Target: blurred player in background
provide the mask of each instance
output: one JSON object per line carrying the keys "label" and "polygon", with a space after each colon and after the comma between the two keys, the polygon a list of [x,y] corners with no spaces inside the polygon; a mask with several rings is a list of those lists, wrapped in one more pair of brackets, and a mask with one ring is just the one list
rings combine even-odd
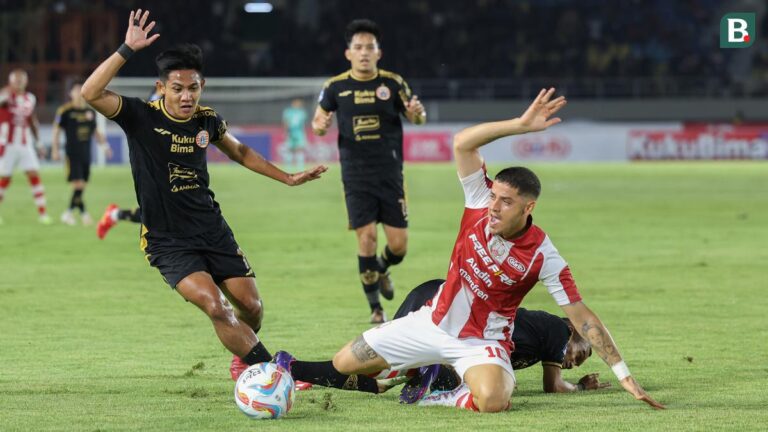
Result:
{"label": "blurred player in background", "polygon": [[90,225],[94,222],[86,209],[83,196],[90,174],[91,158],[91,140],[94,135],[98,144],[107,157],[111,158],[111,151],[108,146],[105,135],[96,127],[96,112],[87,105],[81,94],[82,82],[76,81],[71,84],[69,92],[70,102],[58,108],[53,125],[51,157],[56,161],[61,159],[60,148],[61,133],[63,129],[66,140],[65,151],[66,155],[67,179],[71,186],[73,191],[68,209],[61,216],[61,221],[69,226],[76,223],[74,213],[75,209],[79,210],[82,224]]}
{"label": "blurred player in background", "polygon": [[300,185],[318,178],[327,169],[322,166],[295,175],[283,172],[229,133],[226,122],[213,109],[198,105],[205,82],[202,75],[203,62],[201,49],[194,45],[183,45],[161,52],[156,59],[162,98],[153,102],[121,96],[105,88],[134,52],[150,46],[160,35],[149,35],[156,22],[148,22],[149,12],[140,9],[130,13],[124,44],[95,70],[82,86],[82,93],[87,102],[99,112],[116,122],[125,132],[128,140],[131,168],[142,219],[141,245],[150,264],[158,269],[167,283],[186,300],[198,307],[208,316],[221,343],[234,354],[233,366],[250,365],[270,360],[271,356],[257,336],[263,314],[262,301],[255,282],[254,273],[228,226],[210,189],[206,158],[208,144],[212,143],[231,159],[255,172],[291,186]]}
{"label": "blurred player in background", "polygon": [[31,93],[26,91],[28,76],[24,70],[14,69],[9,74],[8,85],[0,90],[0,202],[2,202],[4,195],[10,184],[14,168],[18,166],[26,174],[32,190],[34,201],[37,207],[39,223],[50,224],[51,220],[47,213],[44,189],[39,173],[39,163],[36,151],[42,156],[44,150],[41,145],[39,137],[39,123],[35,113],[36,97]]}
{"label": "blurred player in background", "polygon": [[[354,20],[347,26],[345,34],[347,45],[345,56],[351,65],[351,69],[328,80],[324,85],[312,123],[314,134],[323,136],[330,126],[333,113],[337,113],[338,127],[338,143],[349,225],[356,232],[358,243],[358,263],[360,279],[371,310],[371,323],[382,323],[386,318],[379,297],[380,292],[387,300],[393,299],[394,291],[388,268],[401,262],[407,251],[407,212],[403,173],[403,134],[401,114],[414,124],[425,124],[426,110],[404,80],[397,74],[379,69],[377,64],[382,55],[378,26],[370,20]],[[382,223],[387,242],[381,255],[377,259],[377,225]]]}
{"label": "blurred player in background", "polygon": [[290,106],[284,109],[282,116],[282,120],[284,127],[286,136],[285,149],[285,161],[289,169],[303,170],[304,168],[307,140],[305,130],[307,115],[304,105],[304,100],[297,98],[292,101]]}

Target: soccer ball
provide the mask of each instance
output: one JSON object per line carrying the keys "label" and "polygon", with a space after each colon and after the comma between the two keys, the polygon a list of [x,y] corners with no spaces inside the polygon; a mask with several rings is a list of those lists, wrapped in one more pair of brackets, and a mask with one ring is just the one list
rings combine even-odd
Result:
{"label": "soccer ball", "polygon": [[254,419],[275,419],[284,416],[291,408],[295,398],[294,381],[290,374],[283,368],[271,362],[265,362],[252,365],[241,374],[235,385],[234,391],[235,401],[239,409],[247,416]]}

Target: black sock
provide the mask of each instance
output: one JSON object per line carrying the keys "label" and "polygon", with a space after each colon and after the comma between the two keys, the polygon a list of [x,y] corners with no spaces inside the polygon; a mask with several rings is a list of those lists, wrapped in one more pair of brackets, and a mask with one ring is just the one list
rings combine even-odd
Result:
{"label": "black sock", "polygon": [[260,340],[250,351],[245,357],[242,357],[243,362],[249,365],[253,365],[259,363],[271,361],[272,357]]}
{"label": "black sock", "polygon": [[84,213],[84,206],[82,197],[83,193],[83,190],[74,190],[73,193],[70,204],[70,209],[75,208],[79,210],[81,214]]}
{"label": "black sock", "polygon": [[118,210],[118,220],[123,220],[130,221],[136,223],[140,223],[140,212],[138,208],[131,210],[122,209]]}
{"label": "black sock", "polygon": [[381,255],[377,259],[379,266],[379,271],[384,274],[390,266],[399,264],[403,261],[405,254],[401,255],[397,255],[392,252],[388,245],[387,245]]}
{"label": "black sock", "polygon": [[373,312],[374,309],[382,309],[379,297],[379,275],[377,259],[375,256],[370,257],[358,256],[360,277],[366,297]]}
{"label": "black sock", "polygon": [[316,362],[300,361],[296,360],[291,365],[291,374],[295,380],[303,381],[327,387],[331,387],[346,390],[351,390],[378,394],[378,386],[376,380],[365,375],[343,375],[334,368],[331,361]]}

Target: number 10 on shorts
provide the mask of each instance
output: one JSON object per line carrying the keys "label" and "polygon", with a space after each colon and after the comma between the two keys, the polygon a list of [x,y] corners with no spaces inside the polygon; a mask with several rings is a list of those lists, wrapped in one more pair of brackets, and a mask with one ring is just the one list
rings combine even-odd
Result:
{"label": "number 10 on shorts", "polygon": [[487,351],[489,359],[490,358],[500,358],[504,360],[509,361],[507,353],[501,348],[497,346],[484,346],[485,350]]}

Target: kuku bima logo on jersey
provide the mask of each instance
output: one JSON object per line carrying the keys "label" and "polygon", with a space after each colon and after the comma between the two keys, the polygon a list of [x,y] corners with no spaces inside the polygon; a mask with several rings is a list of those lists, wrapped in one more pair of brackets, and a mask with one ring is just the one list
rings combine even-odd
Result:
{"label": "kuku bima logo on jersey", "polygon": [[746,48],[752,46],[757,34],[755,22],[755,13],[740,13],[729,13],[724,15],[720,22],[720,48]]}

